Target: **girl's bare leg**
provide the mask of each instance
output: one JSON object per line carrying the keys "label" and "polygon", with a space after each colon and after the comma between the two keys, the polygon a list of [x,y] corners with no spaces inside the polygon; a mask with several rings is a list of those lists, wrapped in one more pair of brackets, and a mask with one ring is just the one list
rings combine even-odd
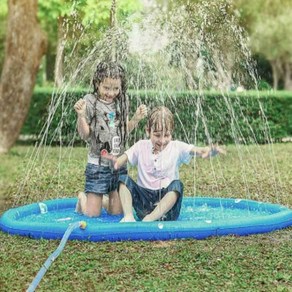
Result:
{"label": "girl's bare leg", "polygon": [[168,192],[160,201],[154,210],[149,214],[144,217],[142,221],[154,221],[159,219],[171,209],[177,201],[178,195],[175,191],[170,191],[172,192]]}
{"label": "girl's bare leg", "polygon": [[109,193],[108,201],[109,199],[108,205],[108,209],[107,209],[109,214],[115,215],[122,214],[123,212],[123,211],[119,194],[117,190],[114,191]]}
{"label": "girl's bare leg", "polygon": [[120,183],[119,192],[121,203],[124,215],[123,219],[119,222],[134,222],[136,221],[133,214],[132,203],[132,197],[130,192],[124,183]]}
{"label": "girl's bare leg", "polygon": [[85,214],[86,210],[87,198],[85,193],[83,192],[79,192],[78,195],[78,200],[76,206],[75,212],[76,212],[80,213]]}
{"label": "girl's bare leg", "polygon": [[[87,197],[85,193],[83,192],[79,192],[78,195],[78,200],[76,205],[75,212],[81,213],[83,214],[87,214]],[[108,210],[109,202],[109,200],[107,196],[103,196],[102,201],[102,207],[103,207],[107,210]]]}
{"label": "girl's bare leg", "polygon": [[109,197],[105,195],[104,194],[102,201],[102,207],[108,211],[109,209]]}
{"label": "girl's bare leg", "polygon": [[78,194],[78,198],[77,203],[75,208],[75,212],[79,213],[83,213],[82,207],[81,204],[81,198],[84,194],[84,196],[86,195],[82,192],[79,192]]}
{"label": "girl's bare leg", "polygon": [[[92,193],[87,193],[86,204],[86,205],[85,209],[83,213],[88,216],[91,217],[95,217],[100,216],[102,206],[102,202],[103,194],[97,194],[99,195]],[[82,207],[82,200],[81,202],[80,201]]]}

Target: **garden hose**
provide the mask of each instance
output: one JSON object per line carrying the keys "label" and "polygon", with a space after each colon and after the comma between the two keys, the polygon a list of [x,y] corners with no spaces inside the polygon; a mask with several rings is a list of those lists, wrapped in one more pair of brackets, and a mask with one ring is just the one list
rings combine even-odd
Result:
{"label": "garden hose", "polygon": [[36,288],[44,275],[49,268],[52,262],[57,258],[64,248],[67,241],[69,237],[73,230],[77,228],[85,229],[87,225],[85,221],[79,221],[81,222],[76,222],[72,224],[69,226],[64,234],[60,243],[56,250],[51,254],[45,262],[32,282],[27,290],[27,292],[31,292],[35,291]]}

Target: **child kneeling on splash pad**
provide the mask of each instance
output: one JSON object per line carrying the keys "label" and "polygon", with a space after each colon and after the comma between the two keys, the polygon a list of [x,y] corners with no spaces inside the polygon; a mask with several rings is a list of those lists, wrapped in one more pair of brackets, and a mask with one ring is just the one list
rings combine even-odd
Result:
{"label": "child kneeling on splash pad", "polygon": [[174,122],[173,115],[169,109],[163,106],[153,108],[149,115],[146,127],[146,133],[150,140],[141,140],[136,143],[115,161],[114,169],[119,169],[128,162],[138,167],[138,173],[137,184],[132,178],[127,175],[120,175],[119,180],[119,193],[122,205],[124,216],[121,222],[131,222],[136,221],[133,212],[134,207],[137,217],[143,221],[151,221],[160,220],[162,221],[175,220],[179,217],[183,193],[183,184],[179,179],[179,167],[184,163],[188,164],[192,157],[196,155],[205,158],[226,152],[218,146],[212,147],[198,147],[179,141],[172,141],[172,134],[174,127]]}
{"label": "child kneeling on splash pad", "polygon": [[[117,191],[118,183],[118,178],[121,173],[127,174],[127,168],[122,168],[117,171],[113,168],[112,161],[103,158],[103,153],[107,153],[115,157],[119,156],[123,153],[128,135],[147,114],[147,107],[141,104],[137,109],[132,119],[128,122],[129,107],[126,92],[126,81],[125,72],[122,66],[115,62],[102,62],[97,65],[92,82],[94,91],[76,102],[74,108],[78,116],[77,122],[78,134],[89,144],[89,151],[85,175],[85,192],[79,192],[76,211],[91,217],[100,215],[102,206],[106,207],[107,211],[111,214],[118,214],[122,213],[122,209],[119,196]],[[108,197],[103,196],[108,193]]]}

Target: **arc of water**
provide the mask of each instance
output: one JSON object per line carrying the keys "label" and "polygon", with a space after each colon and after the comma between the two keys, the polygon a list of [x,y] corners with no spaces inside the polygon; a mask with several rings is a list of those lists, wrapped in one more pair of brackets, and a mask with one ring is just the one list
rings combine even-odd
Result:
{"label": "arc of water", "polygon": [[116,32],[115,32],[117,20],[116,19],[116,0],[112,0],[112,3],[110,13],[110,20],[111,36],[111,44],[112,42],[111,51],[111,57],[113,62],[116,61],[117,61],[117,57],[116,42]]}

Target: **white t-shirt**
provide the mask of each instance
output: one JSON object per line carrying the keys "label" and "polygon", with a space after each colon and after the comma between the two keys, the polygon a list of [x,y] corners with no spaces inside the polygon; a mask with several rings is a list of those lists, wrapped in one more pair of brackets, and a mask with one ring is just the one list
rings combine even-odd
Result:
{"label": "white t-shirt", "polygon": [[142,187],[149,189],[156,190],[166,187],[174,180],[179,179],[179,168],[181,164],[189,162],[193,156],[189,153],[194,146],[180,141],[170,141],[166,148],[162,151],[156,154],[153,153],[152,148],[153,148],[151,140],[140,140],[125,152],[128,158],[130,164],[138,167],[138,175],[137,184]]}

